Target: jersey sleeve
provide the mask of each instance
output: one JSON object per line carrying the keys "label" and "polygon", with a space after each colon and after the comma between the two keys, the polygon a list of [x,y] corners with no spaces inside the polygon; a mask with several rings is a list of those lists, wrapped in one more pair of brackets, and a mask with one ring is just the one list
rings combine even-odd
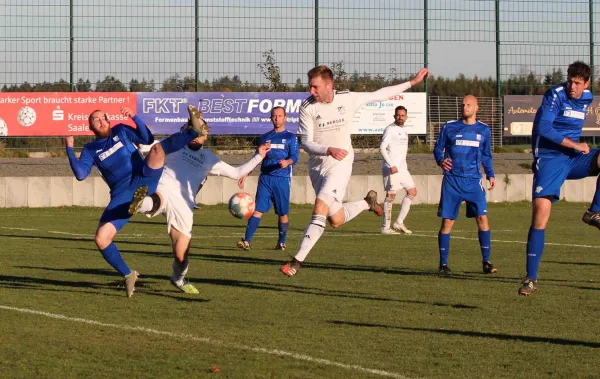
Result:
{"label": "jersey sleeve", "polygon": [[228,177],[237,180],[250,173],[257,165],[261,163],[263,159],[260,155],[256,154],[247,162],[237,167],[234,167],[224,162],[217,158],[213,155],[218,161],[211,167],[210,173],[214,175]]}
{"label": "jersey sleeve", "polygon": [[373,92],[352,92],[354,99],[354,105],[356,110],[363,106],[365,104],[372,102],[383,101],[400,93],[404,92],[412,87],[409,81],[401,84],[385,87]]}
{"label": "jersey sleeve", "polygon": [[537,125],[533,125],[536,130],[538,135],[560,145],[563,142],[564,138],[553,126],[554,119],[558,116],[562,101],[561,98],[554,89],[550,89],[545,94],[541,105],[538,110],[537,121]]}
{"label": "jersey sleeve", "polygon": [[145,123],[137,115],[132,118],[136,125],[135,129],[125,124],[119,124],[114,127],[118,127],[122,128],[122,130],[126,135],[130,141],[136,144],[143,144],[148,145],[154,143],[154,137],[153,135]]}
{"label": "jersey sleeve", "polygon": [[288,140],[288,150],[289,148],[288,156],[287,158],[292,160],[292,164],[296,164],[298,160],[299,156],[299,150],[297,137],[295,134],[291,134],[289,139]]}
{"label": "jersey sleeve", "polygon": [[490,129],[486,127],[484,134],[484,141],[481,160],[486,176],[488,180],[493,177],[495,177],[492,164],[491,140],[491,134]]}
{"label": "jersey sleeve", "polygon": [[328,146],[324,146],[315,142],[314,139],[314,121],[312,116],[308,110],[308,107],[300,107],[300,117],[299,134],[301,134],[302,147],[308,154],[324,156],[327,155]]}
{"label": "jersey sleeve", "polygon": [[443,160],[444,156],[444,150],[446,142],[447,132],[447,122],[442,128],[442,129],[439,134],[435,144],[433,152],[434,158],[437,164],[440,165],[440,162]]}
{"label": "jersey sleeve", "polygon": [[388,125],[384,131],[382,139],[380,146],[380,151],[381,155],[386,163],[391,167],[395,166],[394,165],[391,158],[388,153],[387,151],[387,147],[389,146],[391,139],[391,133],[390,131],[391,129]]}
{"label": "jersey sleeve", "polygon": [[89,175],[94,164],[93,158],[86,148],[83,149],[79,159],[75,155],[74,151],[72,147],[66,147],[66,150],[70,166],[77,180],[80,181],[84,180]]}

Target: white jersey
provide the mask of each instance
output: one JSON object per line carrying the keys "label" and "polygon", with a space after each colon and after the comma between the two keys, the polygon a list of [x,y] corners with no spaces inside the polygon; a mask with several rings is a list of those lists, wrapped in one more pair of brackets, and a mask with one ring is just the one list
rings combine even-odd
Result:
{"label": "white jersey", "polygon": [[388,169],[395,166],[399,171],[403,170],[407,170],[407,164],[406,160],[408,148],[408,140],[409,138],[405,126],[399,126],[394,123],[392,123],[385,128],[380,146],[380,151],[383,158],[382,169]]}
{"label": "white jersey", "polygon": [[[365,92],[335,91],[333,100],[329,103],[317,102],[313,96],[308,97],[302,104],[300,108],[300,121],[299,132],[302,136],[302,147],[309,155],[309,165],[310,169],[330,170],[342,162],[352,164],[354,156],[351,140],[353,118],[355,113],[366,103],[385,100],[410,88],[410,83],[406,82],[398,85],[386,87],[374,92]],[[348,154],[341,162],[327,155],[328,146],[348,150]]]}
{"label": "white jersey", "polygon": [[214,175],[225,176],[235,179],[239,179],[253,170],[257,165],[261,163],[263,158],[257,154],[248,162],[238,167],[234,167],[220,160],[211,150],[207,149],[191,150],[187,146],[182,149],[167,155],[165,159],[164,169],[159,182],[158,192],[165,189],[174,194],[180,193],[191,209],[196,204],[195,197],[206,180],[209,173]]}

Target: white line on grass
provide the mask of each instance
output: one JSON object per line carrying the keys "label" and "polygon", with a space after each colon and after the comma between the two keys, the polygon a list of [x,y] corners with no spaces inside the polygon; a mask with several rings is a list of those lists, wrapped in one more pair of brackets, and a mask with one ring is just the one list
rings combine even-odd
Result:
{"label": "white line on grass", "polygon": [[396,373],[375,369],[371,369],[356,365],[350,365],[319,358],[315,358],[307,355],[295,353],[277,349],[270,349],[255,347],[233,343],[225,343],[221,341],[203,337],[198,337],[188,334],[175,333],[137,326],[131,326],[105,323],[97,321],[80,318],[76,318],[63,315],[34,310],[0,305],[0,309],[17,312],[38,315],[55,319],[97,326],[106,327],[149,334],[160,335],[175,338],[179,340],[185,339],[189,340],[231,349],[236,349],[272,355],[289,357],[297,360],[326,365],[373,374],[381,376],[402,379],[408,379],[408,377]]}

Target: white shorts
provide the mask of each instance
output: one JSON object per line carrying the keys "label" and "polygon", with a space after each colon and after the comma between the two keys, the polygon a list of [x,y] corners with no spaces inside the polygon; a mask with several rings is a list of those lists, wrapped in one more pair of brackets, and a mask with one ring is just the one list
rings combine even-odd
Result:
{"label": "white shorts", "polygon": [[166,217],[167,223],[167,232],[170,233],[172,227],[180,232],[190,238],[192,237],[193,219],[193,211],[189,206],[185,199],[178,193],[174,193],[165,188],[160,188],[160,185],[157,191],[162,195],[163,201],[161,207],[156,214],[162,214]]}
{"label": "white shorts", "polygon": [[332,197],[341,203],[344,201],[347,188],[352,172],[352,163],[348,164],[340,164],[329,170],[311,169],[309,171],[309,176],[317,198],[323,199],[323,195]]}
{"label": "white shorts", "polygon": [[408,170],[401,170],[394,174],[389,174],[388,170],[387,175],[384,169],[383,181],[383,185],[386,192],[395,192],[404,189],[409,190],[407,189],[416,188],[412,177]]}

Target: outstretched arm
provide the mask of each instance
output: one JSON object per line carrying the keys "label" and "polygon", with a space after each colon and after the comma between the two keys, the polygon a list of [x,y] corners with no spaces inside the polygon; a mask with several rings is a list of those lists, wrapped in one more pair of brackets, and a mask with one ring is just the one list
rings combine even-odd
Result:
{"label": "outstretched arm", "polygon": [[387,99],[405,91],[422,81],[428,74],[428,68],[423,68],[416,74],[414,78],[407,82],[396,85],[385,87],[373,92],[357,93],[359,97],[358,101],[356,104],[357,108],[367,103],[387,100]]}
{"label": "outstretched arm", "polygon": [[70,166],[77,180],[80,181],[84,180],[90,174],[93,163],[94,165],[93,159],[86,149],[84,148],[79,159],[77,158],[73,149],[74,143],[74,136],[65,137],[65,141],[66,151]]}
{"label": "outstretched arm", "polygon": [[152,133],[144,122],[128,108],[124,108],[120,109],[123,116],[128,117],[132,119],[136,125],[135,129],[127,125],[122,124],[126,133],[132,141],[132,142],[140,144],[148,145],[154,143],[154,137]]}
{"label": "outstretched arm", "polygon": [[211,169],[210,173],[216,175],[221,176],[225,176],[237,180],[245,176],[251,172],[257,165],[261,163],[264,158],[257,154],[247,162],[237,167],[234,167],[222,161],[217,162]]}

